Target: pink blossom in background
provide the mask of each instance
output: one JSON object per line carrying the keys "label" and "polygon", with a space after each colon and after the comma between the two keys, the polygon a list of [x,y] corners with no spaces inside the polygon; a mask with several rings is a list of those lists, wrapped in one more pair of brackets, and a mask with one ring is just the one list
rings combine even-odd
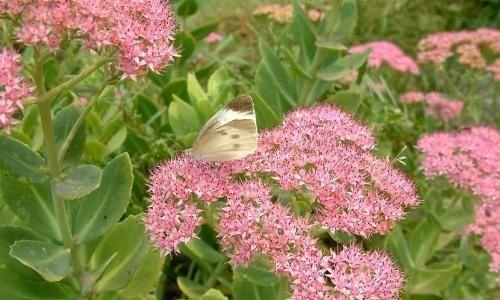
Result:
{"label": "pink blossom in background", "polygon": [[480,47],[483,46],[488,48],[495,53],[500,53],[500,30],[485,28],[481,28],[473,31],[443,32],[432,34],[419,41],[418,48],[418,62],[423,63],[442,64],[456,53],[458,54],[458,61],[472,68],[481,69],[486,68],[487,64],[485,59],[480,52]]}
{"label": "pink blossom in background", "polygon": [[123,71],[124,75],[133,77],[139,74],[143,74],[149,70],[158,71],[162,69],[178,55],[173,45],[174,33],[176,26],[170,2],[161,0],[150,0],[144,1],[136,0],[118,1],[96,0],[78,0],[74,1],[52,0],[36,1],[10,0],[8,4],[0,3],[0,14],[11,14],[19,17],[21,26],[17,33],[18,39],[27,44],[44,44],[53,49],[57,49],[62,41],[71,38],[79,38],[86,47],[96,51],[109,46],[117,49],[117,65]]}
{"label": "pink blossom in background", "polygon": [[22,66],[20,62],[21,56],[14,51],[6,48],[4,48],[0,54],[0,128],[4,128],[9,133],[11,126],[16,124],[19,122],[13,116],[14,113],[23,109],[22,100],[30,97],[32,88],[20,74]]}
{"label": "pink blossom in background", "polygon": [[403,94],[400,96],[401,102],[408,104],[412,104],[420,102],[424,102],[426,104],[427,114],[433,117],[440,118],[445,121],[449,121],[459,116],[463,108],[463,102],[458,100],[452,100],[437,92],[431,92],[427,93],[411,91]]}
{"label": "pink blossom in background", "polygon": [[481,198],[481,202],[476,205],[476,222],[469,227],[468,231],[482,235],[482,245],[492,256],[491,270],[499,271],[500,263],[500,250],[498,246],[500,242],[500,146],[500,132],[492,128],[478,126],[455,133],[436,133],[427,135],[421,138],[417,145],[424,155],[423,167],[426,177],[431,178],[442,175],[448,177],[450,181],[460,187],[469,189],[477,196]]}
{"label": "pink blossom in background", "polygon": [[222,40],[222,36],[219,34],[215,32],[212,32],[203,39],[208,43],[213,43],[218,42]]}
{"label": "pink blossom in background", "polygon": [[456,100],[451,100],[445,97],[441,94],[436,92],[431,92],[426,94],[427,113],[431,116],[435,117],[439,117],[445,121],[449,121],[459,116],[462,110],[463,106],[463,102]]}
{"label": "pink blossom in background", "polygon": [[[413,207],[419,203],[414,185],[387,160],[376,158],[372,152],[375,142],[372,132],[345,113],[329,105],[319,105],[311,108],[296,110],[287,116],[282,125],[274,129],[260,133],[260,144],[256,153],[240,160],[218,163],[208,163],[194,160],[191,156],[184,155],[161,164],[153,171],[150,180],[151,202],[145,222],[148,231],[156,246],[166,253],[178,250],[179,243],[184,243],[196,236],[196,231],[203,221],[198,210],[215,201],[226,199],[224,206],[220,209],[219,230],[220,242],[235,266],[244,265],[260,254],[266,254],[273,264],[275,272],[291,278],[293,294],[296,299],[317,299],[318,295],[324,295],[325,300],[335,293],[349,294],[360,293],[353,290],[349,293],[335,290],[326,276],[327,257],[323,256],[309,230],[314,225],[365,236],[377,233],[387,233],[398,220],[404,218],[406,208]],[[296,216],[280,203],[271,201],[271,192],[273,188],[298,192],[306,191],[315,198],[319,206],[308,219]],[[386,298],[395,298],[399,289],[391,292],[387,291]]]}
{"label": "pink blossom in background", "polygon": [[421,92],[414,91],[410,91],[400,95],[400,98],[401,102],[409,104],[417,103],[422,102],[425,100],[425,94]]}
{"label": "pink blossom in background", "polygon": [[372,48],[368,58],[369,67],[380,68],[384,62],[392,69],[402,72],[408,72],[416,75],[420,75],[420,69],[414,60],[403,52],[398,46],[391,42],[387,41],[376,41],[354,46],[348,50],[352,53],[365,51],[365,49]]}
{"label": "pink blossom in background", "polygon": [[364,252],[362,248],[356,245],[352,245],[343,249],[341,252],[332,254],[331,262],[331,268],[329,268],[329,275],[337,290],[348,299],[397,299],[398,294],[405,279],[403,273],[394,266],[389,256],[379,252]]}
{"label": "pink blossom in background", "polygon": [[494,74],[494,80],[500,82],[500,59],[496,59],[491,65],[489,65],[486,69]]}

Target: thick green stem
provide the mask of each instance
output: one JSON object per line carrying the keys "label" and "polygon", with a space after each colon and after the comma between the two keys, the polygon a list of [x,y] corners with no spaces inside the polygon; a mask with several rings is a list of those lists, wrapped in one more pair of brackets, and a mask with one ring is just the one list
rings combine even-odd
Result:
{"label": "thick green stem", "polygon": [[83,112],[79,117],[72,128],[66,139],[61,147],[57,160],[59,165],[62,165],[65,155],[72,141],[76,135],[78,131],[83,124],[86,118],[99,98],[102,92],[107,85],[105,82],[99,89],[88,104]]}
{"label": "thick green stem", "polygon": [[100,67],[112,60],[110,56],[99,59],[91,65],[84,69],[77,75],[73,77],[69,80],[63,83],[62,83],[48,91],[43,96],[39,97],[38,102],[46,102],[50,103],[56,96],[63,92],[71,89],[79,83],[90,75]]}
{"label": "thick green stem", "polygon": [[[64,200],[57,197],[54,192],[54,180],[62,174],[61,167],[58,161],[57,150],[55,140],[53,120],[51,109],[51,100],[61,92],[66,90],[75,85],[90,74],[88,68],[74,78],[47,92],[45,88],[45,83],[43,71],[43,64],[47,55],[36,51],[36,59],[32,74],[36,89],[37,95],[37,103],[40,115],[44,136],[44,146],[48,164],[49,172],[51,178],[52,198],[56,218],[63,241],[64,247],[69,249],[71,253],[72,263],[74,274],[80,283],[83,272],[77,248],[73,240],[70,227]],[[95,64],[93,70],[98,69]],[[86,73],[85,77],[81,76]]]}

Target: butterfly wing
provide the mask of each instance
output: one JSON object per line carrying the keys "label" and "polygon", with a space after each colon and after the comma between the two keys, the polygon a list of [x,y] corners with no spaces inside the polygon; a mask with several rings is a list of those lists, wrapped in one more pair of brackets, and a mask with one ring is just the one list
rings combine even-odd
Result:
{"label": "butterfly wing", "polygon": [[205,161],[224,161],[242,158],[256,151],[257,147],[257,130],[254,105],[251,97],[243,96],[233,100],[211,117],[200,131],[193,145],[192,152],[193,157]]}

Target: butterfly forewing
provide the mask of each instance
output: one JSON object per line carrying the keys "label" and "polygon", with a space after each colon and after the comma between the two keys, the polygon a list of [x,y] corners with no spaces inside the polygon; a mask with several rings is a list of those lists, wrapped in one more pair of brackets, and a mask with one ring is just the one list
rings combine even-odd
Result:
{"label": "butterfly forewing", "polygon": [[254,106],[251,97],[245,96],[234,99],[209,119],[198,135],[193,145],[192,154],[196,159],[207,161],[224,161],[242,158],[256,151],[257,147],[257,131]]}

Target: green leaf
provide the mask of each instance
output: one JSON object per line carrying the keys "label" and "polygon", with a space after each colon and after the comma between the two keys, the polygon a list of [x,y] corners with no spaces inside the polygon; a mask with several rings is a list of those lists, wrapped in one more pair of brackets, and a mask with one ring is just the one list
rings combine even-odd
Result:
{"label": "green leaf", "polygon": [[299,75],[306,78],[307,79],[312,79],[312,76],[305,70],[302,67],[295,59],[292,53],[289,49],[284,47],[283,50],[289,62],[292,69]]}
{"label": "green leaf", "polygon": [[50,282],[59,281],[66,277],[70,270],[70,253],[69,249],[62,246],[39,241],[27,240],[21,240],[15,242],[11,247],[9,254],[13,257],[18,259],[22,263],[38,272],[44,279]]}
{"label": "green leaf", "polygon": [[126,139],[127,135],[127,127],[122,127],[119,131],[114,134],[109,140],[106,145],[106,150],[105,155],[108,155],[114,152],[120,148],[123,144]]}
{"label": "green leaf", "polygon": [[[56,146],[59,151],[81,113],[75,106],[69,105],[59,111],[54,118],[54,131]],[[85,147],[86,134],[85,125],[83,124],[78,130],[68,148],[64,158],[65,165],[74,164],[78,162],[84,151]]]}
{"label": "green leaf", "polygon": [[33,269],[29,268],[23,264],[18,260],[14,258],[9,255],[10,248],[13,243],[18,240],[34,240],[38,239],[35,233],[27,229],[22,227],[10,226],[2,226],[0,229],[0,263],[4,265],[9,269],[24,278],[37,281],[38,280],[43,280],[38,273],[36,273]]}
{"label": "green leaf", "polygon": [[106,155],[107,149],[106,145],[95,139],[88,139],[90,140],[86,141],[85,148],[86,152],[95,160],[99,161],[100,160]]}
{"label": "green leaf", "polygon": [[270,76],[273,83],[283,97],[287,100],[290,105],[294,106],[297,100],[296,90],[293,84],[293,80],[287,74],[283,66],[278,57],[269,45],[268,43],[261,39],[259,41],[259,47],[263,62]]}
{"label": "green leaf", "polygon": [[128,154],[125,153],[118,156],[109,162],[104,169],[100,186],[95,190],[81,199],[78,210],[76,214],[73,228],[74,238],[77,244],[91,240],[103,234],[118,221],[125,211],[130,198],[133,180],[132,168]]}
{"label": "green leaf", "polygon": [[[234,300],[245,300],[278,299],[285,299],[289,298],[288,289],[289,291],[288,282],[284,279],[280,279],[272,272],[263,270],[255,270],[250,273],[244,268],[238,268],[234,271],[233,280],[233,285],[232,287]],[[272,285],[265,281],[266,279],[272,281]],[[265,285],[261,285],[258,283],[265,283]],[[259,279],[258,275],[263,277]]]}
{"label": "green leaf", "polygon": [[197,0],[183,0],[177,5],[176,9],[177,15],[181,17],[185,17],[195,14],[198,9],[198,4]]}
{"label": "green leaf", "polygon": [[211,33],[218,27],[219,23],[219,21],[213,21],[215,22],[211,22],[198,27],[190,32],[190,33],[196,40],[200,40],[207,36]]}
{"label": "green leaf", "polygon": [[174,96],[174,100],[170,103],[169,107],[168,112],[169,123],[173,131],[179,138],[191,132],[195,132],[199,130],[200,126],[198,117],[195,109],[190,105],[175,95]]}
{"label": "green leaf", "polygon": [[178,286],[181,291],[191,299],[199,299],[206,289],[201,285],[183,276],[178,276],[176,281]]}
{"label": "green leaf", "polygon": [[200,300],[228,300],[228,299],[223,293],[218,290],[212,288],[210,289],[200,297]]}
{"label": "green leaf", "polygon": [[205,92],[198,81],[195,75],[191,73],[189,73],[187,77],[187,90],[191,104],[196,105],[199,101],[208,99],[207,98],[207,96]]}
{"label": "green leaf", "polygon": [[3,173],[13,177],[22,182],[33,183],[40,183],[48,180],[46,164],[43,158],[29,148],[24,144],[16,140],[4,135],[0,135],[0,169]]}
{"label": "green leaf", "polygon": [[322,69],[317,72],[317,77],[323,80],[328,81],[334,81],[339,79],[347,75],[356,70],[362,66],[366,60],[370,49],[366,49],[365,51],[357,53],[350,54],[346,56],[339,59],[330,65]]}
{"label": "green leaf", "polygon": [[463,230],[466,226],[474,221],[475,217],[475,210],[473,204],[473,202],[465,197],[461,197],[461,198],[455,201],[459,202],[453,207],[448,208],[445,213],[439,216],[438,220],[443,229],[451,231],[459,231]]}
{"label": "green leaf", "polygon": [[259,94],[255,92],[251,92],[250,95],[254,102],[256,113],[256,117],[259,130],[260,129],[273,127],[277,125],[281,122],[280,118],[268,104],[267,102],[263,100]]}
{"label": "green leaf", "polygon": [[76,292],[64,284],[60,283],[53,283],[47,282],[40,278],[40,280],[29,280],[3,267],[0,267],[0,299],[33,300],[48,299],[52,300],[59,299],[73,299],[77,296]]}
{"label": "green leaf", "polygon": [[129,284],[123,289],[118,292],[125,297],[132,297],[147,294],[153,291],[161,275],[163,266],[163,262],[164,260],[156,250],[151,250],[141,261],[137,270],[134,274]]}
{"label": "green leaf", "polygon": [[180,98],[184,99],[188,99],[187,86],[187,80],[184,78],[179,78],[171,81],[166,85],[163,88],[161,94],[165,105],[169,105],[172,100],[173,100],[173,96],[174,94],[179,96]]}
{"label": "green leaf", "polygon": [[111,231],[105,235],[99,244],[90,260],[90,266],[94,268],[102,264],[117,252],[116,257],[111,261],[96,284],[96,288],[99,292],[106,291],[117,290],[126,286],[131,280],[140,263],[147,252],[149,247],[149,242],[146,236],[144,228],[140,223],[140,217],[136,216],[129,216],[127,219],[115,225]]}
{"label": "green leaf", "polygon": [[48,182],[41,184],[28,184],[17,181],[10,177],[4,176],[0,180],[0,188],[2,192],[2,196],[11,211],[28,227],[40,235],[48,237],[56,241],[62,241],[57,221],[55,215],[52,200],[50,185]]}
{"label": "green leaf", "polygon": [[258,285],[263,286],[274,286],[280,283],[280,278],[266,266],[264,264],[257,261],[253,261],[248,267],[242,268],[238,268],[235,271],[238,277],[251,282]]}
{"label": "green leaf", "polygon": [[219,99],[220,95],[225,89],[224,85],[230,80],[228,70],[224,67],[220,67],[209,77],[207,87],[208,98],[216,105],[225,100],[226,99]]}
{"label": "green leaf", "polygon": [[79,198],[85,196],[99,187],[102,176],[102,170],[96,166],[92,165],[80,165],[64,171],[62,175],[54,181],[54,193],[58,198],[67,200]]}
{"label": "green leaf", "polygon": [[328,102],[332,103],[338,106],[345,111],[352,113],[356,112],[360,104],[362,99],[361,94],[356,92],[350,91],[341,91],[332,96],[329,100],[328,98]]}
{"label": "green leaf", "polygon": [[338,24],[335,28],[331,36],[331,40],[336,41],[342,39],[351,35],[355,27],[357,20],[357,7],[356,0],[343,0],[340,7],[340,20]]}
{"label": "green leaf", "polygon": [[179,47],[181,51],[181,56],[178,61],[182,64],[190,58],[193,54],[195,50],[196,46],[196,40],[188,33],[184,32],[180,32],[176,34],[175,43],[178,49]]}
{"label": "green leaf", "polygon": [[348,48],[344,45],[341,43],[337,41],[330,41],[320,40],[315,43],[315,45],[319,48],[336,51],[346,51]]}
{"label": "green leaf", "polygon": [[28,106],[24,111],[24,116],[22,122],[22,132],[30,136],[34,133],[37,126],[39,126],[39,112],[36,106]]}
{"label": "green leaf", "polygon": [[415,269],[415,263],[413,260],[408,244],[400,226],[395,226],[394,228],[387,237],[386,241],[387,245],[386,244],[387,249],[391,251],[392,253],[396,254],[396,257],[404,267],[406,269]]}
{"label": "green leaf", "polygon": [[94,268],[88,273],[89,284],[93,284],[99,280],[106,269],[113,259],[117,256],[118,252],[114,252],[110,257]]}
{"label": "green leaf", "polygon": [[415,264],[417,268],[423,267],[428,260],[432,257],[440,231],[440,229],[438,225],[427,219],[423,219],[412,232],[410,236],[409,247],[411,255]]}
{"label": "green leaf", "polygon": [[414,277],[410,278],[408,286],[408,291],[412,294],[437,294],[444,289],[454,280],[454,276],[459,273],[461,269],[460,265],[453,263],[445,262],[442,262],[431,265],[424,269],[420,269],[416,272]]}
{"label": "green leaf", "polygon": [[201,239],[197,238],[193,238],[185,245],[189,250],[200,259],[206,261],[210,263],[216,263],[221,261],[225,258],[222,254],[215,250],[209,245]]}
{"label": "green leaf", "polygon": [[338,243],[345,245],[355,242],[355,236],[352,235],[342,230],[337,230],[333,233],[330,231],[328,231],[329,234],[332,239]]}
{"label": "green leaf", "polygon": [[280,115],[287,110],[292,107],[281,95],[274,85],[271,77],[265,65],[261,62],[257,68],[256,79],[256,88],[258,93],[262,98],[266,104],[267,104],[271,107],[273,111]]}

